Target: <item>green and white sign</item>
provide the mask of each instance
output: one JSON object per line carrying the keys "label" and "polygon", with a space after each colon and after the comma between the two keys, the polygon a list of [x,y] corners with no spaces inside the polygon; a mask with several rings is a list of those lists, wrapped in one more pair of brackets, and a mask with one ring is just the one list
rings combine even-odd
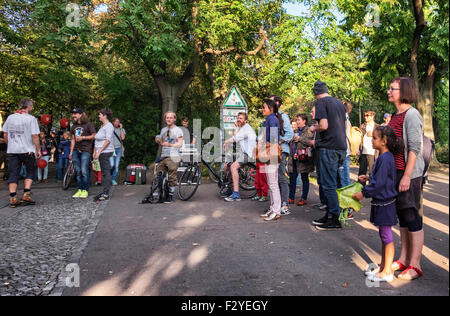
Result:
{"label": "green and white sign", "polygon": [[225,103],[224,101],[223,107],[237,107],[246,108],[247,106],[244,99],[237,88],[238,87],[233,86],[225,99]]}

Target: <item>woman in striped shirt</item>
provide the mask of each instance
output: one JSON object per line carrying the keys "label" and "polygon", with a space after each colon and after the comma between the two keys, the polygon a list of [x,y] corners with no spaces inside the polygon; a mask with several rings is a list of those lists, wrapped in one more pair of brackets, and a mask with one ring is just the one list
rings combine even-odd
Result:
{"label": "woman in striped shirt", "polygon": [[404,271],[399,276],[400,279],[407,280],[412,280],[422,276],[420,263],[424,239],[424,233],[422,227],[421,201],[422,193],[422,183],[424,164],[422,153],[423,125],[423,120],[420,114],[411,104],[417,102],[417,91],[413,82],[410,78],[402,77],[392,79],[389,90],[387,92],[389,101],[395,105],[397,111],[393,114],[388,126],[392,127],[397,137],[403,141],[405,147],[403,152],[394,156],[397,172],[397,186],[399,194],[396,201],[397,214],[400,223],[401,241],[402,248],[400,258],[392,264],[393,271],[398,270]]}

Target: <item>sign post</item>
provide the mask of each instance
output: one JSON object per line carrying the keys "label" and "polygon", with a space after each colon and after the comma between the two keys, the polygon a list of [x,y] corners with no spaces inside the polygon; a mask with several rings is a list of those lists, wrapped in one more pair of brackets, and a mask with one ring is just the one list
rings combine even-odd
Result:
{"label": "sign post", "polygon": [[236,86],[232,86],[224,100],[221,107],[220,117],[221,123],[221,152],[222,150],[224,141],[232,137],[234,133],[235,129],[235,124],[239,112],[243,112],[247,113],[248,111],[247,103],[246,103],[239,90]]}

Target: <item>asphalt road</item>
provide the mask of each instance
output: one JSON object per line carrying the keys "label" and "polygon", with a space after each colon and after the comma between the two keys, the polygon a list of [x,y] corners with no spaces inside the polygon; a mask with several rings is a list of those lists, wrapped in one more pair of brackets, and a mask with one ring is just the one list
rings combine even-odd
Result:
{"label": "asphalt road", "polygon": [[[80,265],[80,287],[65,288],[63,295],[122,295],[126,296],[151,295],[183,296],[187,295],[236,296],[366,295],[400,295],[449,295],[449,181],[448,174],[432,173],[424,194],[424,214],[425,245],[422,259],[423,277],[411,282],[396,279],[390,284],[367,284],[363,272],[368,264],[380,261],[380,241],[376,227],[369,223],[370,201],[365,199],[363,209],[355,215],[355,219],[342,231],[317,231],[310,222],[323,216],[322,212],[311,207],[317,202],[317,186],[312,184],[308,205],[304,207],[291,206],[292,213],[275,222],[264,222],[258,216],[268,208],[268,203],[253,202],[249,200],[228,203],[218,198],[216,184],[202,184],[193,199],[187,202],[177,200],[172,204],[137,204],[148,191],[148,186],[122,186],[116,187],[113,197],[107,204],[100,222],[81,258]],[[397,226],[394,230],[396,252],[400,251],[399,230]]]}

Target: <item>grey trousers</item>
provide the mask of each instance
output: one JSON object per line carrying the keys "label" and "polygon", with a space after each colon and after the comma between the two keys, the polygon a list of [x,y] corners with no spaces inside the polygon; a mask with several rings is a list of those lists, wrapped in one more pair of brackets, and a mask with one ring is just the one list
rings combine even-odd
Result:
{"label": "grey trousers", "polygon": [[286,168],[288,160],[288,154],[283,152],[281,156],[281,161],[279,165],[278,172],[278,179],[280,191],[281,198],[281,202],[282,206],[284,205],[288,206],[289,190],[289,183],[287,179],[286,172]]}
{"label": "grey trousers", "polygon": [[109,192],[112,185],[112,180],[111,167],[110,158],[112,157],[113,153],[111,152],[109,153],[101,153],[99,157],[100,167],[101,167],[102,179],[103,193],[109,195]]}

